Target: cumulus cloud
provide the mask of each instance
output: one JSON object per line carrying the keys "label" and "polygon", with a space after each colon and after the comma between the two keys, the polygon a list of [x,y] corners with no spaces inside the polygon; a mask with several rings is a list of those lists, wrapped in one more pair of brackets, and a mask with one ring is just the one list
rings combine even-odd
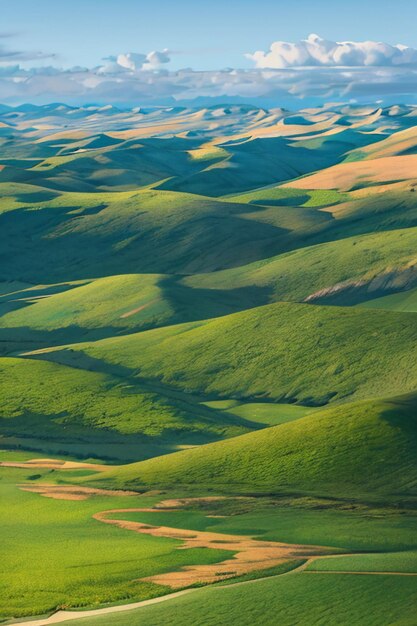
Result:
{"label": "cumulus cloud", "polygon": [[161,51],[152,51],[147,54],[131,52],[121,54],[105,58],[106,63],[96,69],[99,74],[119,74],[125,72],[138,72],[144,70],[158,70],[162,65],[171,62],[170,52],[167,48]]}
{"label": "cumulus cloud", "polygon": [[386,43],[370,41],[358,42],[345,41],[339,42],[324,39],[315,34],[310,34],[307,39],[294,43],[278,41],[271,44],[269,51],[260,51],[245,55],[255,62],[257,68],[267,68],[282,69],[294,67],[315,67],[319,66],[332,67],[357,67],[400,66],[417,64],[417,50],[400,44],[392,45]]}
{"label": "cumulus cloud", "polygon": [[170,57],[170,53],[168,49],[164,49],[163,51],[153,51],[149,53],[146,57],[146,64],[144,64],[144,69],[155,69],[159,67],[164,64],[169,63],[171,59]]}
{"label": "cumulus cloud", "polygon": [[188,68],[174,71],[166,68],[174,53],[167,49],[147,53],[129,52],[105,58],[101,65],[89,68],[77,67],[66,69],[53,66],[31,68],[21,63],[19,57],[8,56],[8,63],[0,63],[0,101],[6,102],[62,100],[79,104],[85,102],[136,104],[149,103],[157,104],[172,100],[182,101],[197,98],[252,98],[273,100],[277,106],[295,101],[294,106],[298,106],[300,98],[316,102],[343,99],[361,99],[375,100],[389,97],[399,100],[417,93],[417,51],[411,48],[371,42],[361,43],[335,43],[312,35],[301,43],[274,43],[268,53],[259,52],[249,56],[254,62],[254,67],[246,69],[227,68],[222,70],[198,71]]}
{"label": "cumulus cloud", "polygon": [[121,66],[121,67],[129,70],[134,71],[138,69],[141,69],[146,60],[147,56],[146,54],[136,53],[131,52],[127,53],[118,55],[115,60],[117,65]]}

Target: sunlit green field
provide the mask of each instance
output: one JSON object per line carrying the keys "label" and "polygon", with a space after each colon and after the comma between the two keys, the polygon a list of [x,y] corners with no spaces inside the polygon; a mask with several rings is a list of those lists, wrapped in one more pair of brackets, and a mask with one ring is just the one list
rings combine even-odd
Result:
{"label": "sunlit green field", "polygon": [[417,600],[417,584],[414,578],[388,576],[370,576],[307,574],[291,574],[238,587],[203,589],[159,605],[142,608],[134,611],[100,617],[77,620],[79,626],[136,626],[194,625],[198,623],[207,626],[226,624],[251,626],[274,625],[293,626],[297,624],[314,624],[318,626],[350,626],[354,624],[373,626],[412,626],[415,622],[415,604]]}
{"label": "sunlit green field", "polygon": [[[20,490],[18,485],[24,482],[31,484],[77,482],[86,471],[56,471],[37,469],[16,469],[0,467],[3,539],[1,583],[3,590],[0,613],[5,617],[43,614],[60,607],[95,607],[104,603],[137,601],[169,593],[169,588],[138,580],[144,577],[188,565],[220,562],[233,553],[220,549],[179,549],[182,541],[140,534],[103,524],[91,518],[94,513],[108,509],[144,507],[152,506],[167,495],[115,497],[96,496],[87,500],[56,500]],[[348,571],[415,572],[417,567],[415,530],[416,514],[391,508],[358,506],[349,511],[342,503],[305,498],[297,499],[246,498],[190,504],[184,511],[114,513],[111,517],[154,525],[161,524],[176,528],[252,536],[262,539],[327,546],[343,553],[359,552],[349,557],[341,556],[314,560],[306,570]],[[34,457],[27,453],[2,452],[1,460],[23,461]],[[279,574],[297,564],[286,566],[237,579],[242,580]],[[182,495],[178,490],[168,495]]]}
{"label": "sunlit green field", "polygon": [[35,469],[29,470],[0,468],[2,553],[0,616],[5,617],[44,614],[60,607],[78,607],[99,605],[103,603],[139,600],[161,595],[170,590],[138,579],[189,564],[211,563],[223,560],[230,553],[223,550],[210,550],[200,549],[178,550],[181,541],[137,534],[101,523],[91,518],[95,512],[111,508],[150,506],[156,498],[132,497],[97,497],[87,500],[56,500],[19,490],[18,485],[37,475],[50,482],[64,478],[68,481],[78,473],[61,473]]}

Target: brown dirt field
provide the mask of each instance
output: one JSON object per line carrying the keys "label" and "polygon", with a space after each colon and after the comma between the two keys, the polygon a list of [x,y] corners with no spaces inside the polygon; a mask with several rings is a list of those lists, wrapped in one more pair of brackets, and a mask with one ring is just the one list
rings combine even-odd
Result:
{"label": "brown dirt field", "polygon": [[33,485],[24,483],[26,484],[18,485],[21,490],[39,494],[39,495],[55,499],[70,500],[85,500],[93,496],[137,496],[138,492],[115,490],[109,490],[70,485],[61,485],[45,484]]}
{"label": "brown dirt field", "polygon": [[104,471],[112,468],[105,465],[71,461],[66,461],[54,459],[33,459],[23,462],[0,462],[0,467],[7,467],[27,469],[29,468],[46,469],[72,470],[77,469],[90,469],[96,471]]}
{"label": "brown dirt field", "polygon": [[[169,500],[159,504],[158,508],[150,509],[137,508],[108,510],[97,513],[92,517],[98,521],[143,534],[177,539],[183,542],[179,549],[200,548],[222,549],[234,552],[234,556],[216,564],[186,566],[177,571],[160,574],[143,579],[157,584],[169,586],[174,589],[188,586],[197,583],[210,583],[246,573],[270,568],[290,559],[308,558],[326,554],[332,548],[257,540],[247,536],[201,531],[189,530],[164,526],[155,526],[138,522],[112,518],[111,514],[120,514],[134,512],[158,512],[162,514],[166,511],[173,510],[172,504],[177,505],[193,499]],[[205,497],[197,500],[206,500]]]}

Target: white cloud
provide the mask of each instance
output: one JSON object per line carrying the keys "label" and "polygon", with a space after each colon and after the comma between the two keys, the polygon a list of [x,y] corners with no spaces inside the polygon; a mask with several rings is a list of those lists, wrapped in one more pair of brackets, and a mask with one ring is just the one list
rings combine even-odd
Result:
{"label": "white cloud", "polygon": [[330,42],[311,35],[306,41],[296,44],[275,42],[268,53],[260,52],[250,56],[255,62],[255,67],[247,69],[230,68],[210,71],[196,71],[190,68],[172,71],[165,68],[174,52],[165,49],[146,53],[129,52],[105,58],[100,66],[89,68],[75,67],[67,69],[52,66],[28,68],[17,61],[0,64],[0,101],[6,102],[62,100],[79,104],[86,101],[104,103],[159,103],[168,99],[189,100],[196,98],[267,98],[279,105],[289,105],[292,100],[309,99],[315,102],[342,99],[364,99],[373,100],[390,97],[400,101],[404,96],[411,97],[417,92],[417,52],[411,48],[371,42],[360,44]]}
{"label": "white cloud", "polygon": [[122,67],[129,70],[134,71],[141,69],[147,58],[147,54],[135,53],[129,52],[131,53],[119,54],[116,58],[116,64]]}
{"label": "white cloud", "polygon": [[144,68],[153,69],[157,68],[163,64],[169,63],[171,59],[170,54],[168,49],[164,49],[163,51],[153,51],[149,53],[146,57],[147,62],[144,66]]}
{"label": "white cloud", "polygon": [[171,62],[170,53],[168,49],[165,49],[161,51],[152,51],[147,54],[131,52],[120,54],[116,56],[107,57],[105,60],[105,64],[97,68],[97,72],[100,74],[119,74],[127,71],[130,72],[138,72],[144,70],[158,70],[162,65]]}
{"label": "white cloud", "polygon": [[294,43],[279,41],[272,43],[268,52],[260,51],[245,55],[255,62],[257,68],[267,68],[282,69],[296,67],[315,67],[319,66],[332,67],[342,67],[399,66],[417,64],[417,50],[400,44],[392,45],[386,43],[370,41],[358,42],[338,42],[326,40],[315,34],[311,34],[307,39]]}

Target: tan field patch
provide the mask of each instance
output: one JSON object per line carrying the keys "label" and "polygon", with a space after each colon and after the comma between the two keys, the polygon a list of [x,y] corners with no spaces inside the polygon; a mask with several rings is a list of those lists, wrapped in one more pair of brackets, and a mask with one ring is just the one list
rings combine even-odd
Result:
{"label": "tan field patch", "polygon": [[138,307],[121,315],[119,319],[124,319],[136,314],[142,311],[148,307],[156,301],[154,300],[150,302],[149,302]]}
{"label": "tan field patch", "polygon": [[104,471],[110,469],[115,466],[108,466],[100,464],[96,464],[72,461],[66,461],[54,459],[50,459],[34,459],[22,462],[12,462],[6,461],[0,462],[0,467],[6,467],[28,469],[28,468],[47,469],[71,470],[78,469],[90,469],[94,471]]}
{"label": "tan field patch", "polygon": [[19,486],[21,490],[39,494],[39,495],[55,499],[68,500],[85,500],[93,496],[137,496],[138,492],[115,490],[109,490],[70,485],[57,485],[47,484],[31,485],[26,483]]}
{"label": "tan field patch", "polygon": [[[207,496],[205,497],[192,497],[171,499],[167,499],[160,502],[153,507],[152,511],[164,509],[171,509],[182,508],[190,504],[203,503],[208,503],[218,501],[222,501],[230,498],[226,496]],[[237,497],[233,499],[246,499],[241,497]]]}
{"label": "tan field patch", "polygon": [[[118,509],[99,512],[93,515],[94,519],[127,530],[159,537],[166,537],[183,541],[180,549],[198,548],[221,549],[234,552],[234,556],[216,564],[186,566],[177,571],[160,574],[143,579],[157,584],[164,585],[174,588],[179,588],[198,583],[210,583],[246,573],[270,568],[290,559],[307,559],[313,556],[320,556],[329,552],[330,548],[315,546],[282,543],[278,542],[257,540],[247,536],[174,528],[166,526],[157,526],[120,519],[115,519],[110,515],[137,512],[158,512],[162,514],[168,510],[172,510],[172,504],[179,504],[193,499],[169,500],[162,503],[155,509]],[[199,501],[207,499],[202,497]]]}
{"label": "tan field patch", "polygon": [[348,191],[356,185],[363,185],[371,183],[383,183],[417,179],[417,155],[408,155],[404,156],[394,156],[370,160],[342,163],[301,179],[287,183],[281,186],[301,189],[334,189]]}

